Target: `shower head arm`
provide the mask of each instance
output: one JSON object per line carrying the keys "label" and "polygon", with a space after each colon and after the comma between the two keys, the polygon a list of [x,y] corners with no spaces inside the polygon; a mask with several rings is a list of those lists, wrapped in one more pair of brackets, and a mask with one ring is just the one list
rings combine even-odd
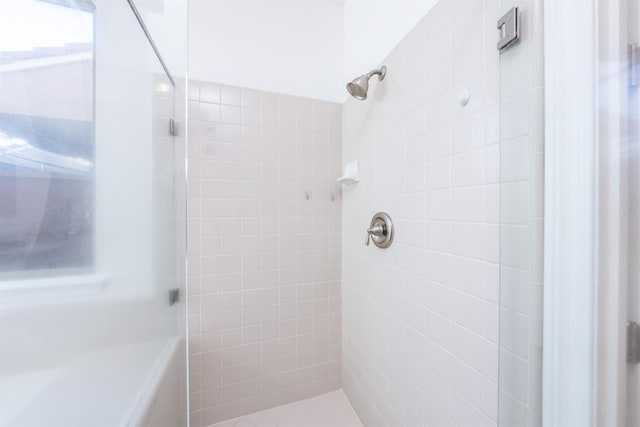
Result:
{"label": "shower head arm", "polygon": [[381,68],[373,70],[366,74],[367,78],[370,78],[375,75],[379,75],[378,76],[379,81],[381,81],[385,78],[386,74],[386,66],[382,66]]}

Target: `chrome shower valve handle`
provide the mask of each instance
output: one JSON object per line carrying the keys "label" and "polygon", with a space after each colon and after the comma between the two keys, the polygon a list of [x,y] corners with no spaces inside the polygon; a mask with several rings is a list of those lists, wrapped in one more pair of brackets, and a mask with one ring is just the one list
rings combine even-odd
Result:
{"label": "chrome shower valve handle", "polygon": [[367,229],[367,236],[365,241],[365,245],[369,247],[371,235],[378,236],[382,236],[384,235],[386,230],[384,226],[379,224],[377,224]]}
{"label": "chrome shower valve handle", "polygon": [[388,214],[383,212],[379,212],[373,216],[369,228],[367,228],[367,234],[365,242],[365,246],[369,246],[371,239],[375,245],[380,248],[386,248],[390,246],[393,240],[394,229],[392,220]]}

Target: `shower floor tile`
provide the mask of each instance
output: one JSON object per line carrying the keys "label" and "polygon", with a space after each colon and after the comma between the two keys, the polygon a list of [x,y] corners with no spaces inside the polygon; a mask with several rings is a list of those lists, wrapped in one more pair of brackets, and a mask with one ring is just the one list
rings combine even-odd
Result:
{"label": "shower floor tile", "polygon": [[363,427],[359,419],[342,389],[300,401],[258,412],[234,419],[215,424],[209,427]]}

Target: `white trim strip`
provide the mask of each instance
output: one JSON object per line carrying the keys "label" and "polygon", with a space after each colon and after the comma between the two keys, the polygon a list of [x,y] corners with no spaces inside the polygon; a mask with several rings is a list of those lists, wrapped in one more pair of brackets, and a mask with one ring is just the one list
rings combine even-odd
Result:
{"label": "white trim strip", "polygon": [[81,53],[59,56],[55,56],[18,61],[7,64],[0,65],[0,73],[7,72],[12,72],[52,66],[84,61],[89,61],[93,60],[93,52],[79,52]]}
{"label": "white trim strip", "polygon": [[594,401],[594,334],[595,318],[594,299],[596,288],[597,167],[596,108],[596,0],[577,1],[545,1],[545,234],[543,394],[543,426],[592,426]]}

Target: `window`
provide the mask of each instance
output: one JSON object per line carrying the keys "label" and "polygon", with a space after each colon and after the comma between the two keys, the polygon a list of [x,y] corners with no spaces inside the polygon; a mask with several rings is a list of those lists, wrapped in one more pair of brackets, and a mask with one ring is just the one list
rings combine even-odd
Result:
{"label": "window", "polygon": [[58,0],[8,0],[0,8],[0,275],[21,277],[37,274],[67,274],[71,271],[91,271],[94,266],[95,239],[94,226],[94,16],[93,2]]}

